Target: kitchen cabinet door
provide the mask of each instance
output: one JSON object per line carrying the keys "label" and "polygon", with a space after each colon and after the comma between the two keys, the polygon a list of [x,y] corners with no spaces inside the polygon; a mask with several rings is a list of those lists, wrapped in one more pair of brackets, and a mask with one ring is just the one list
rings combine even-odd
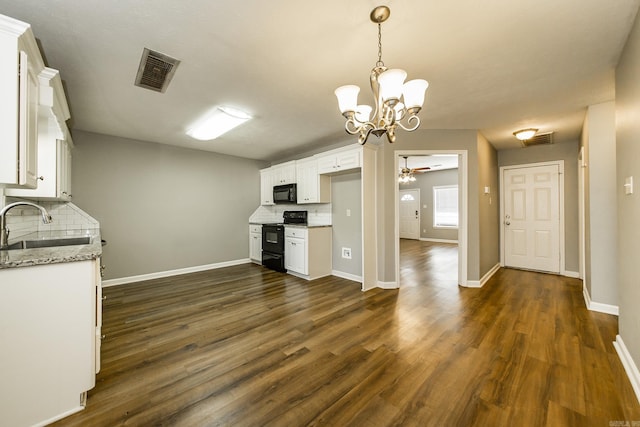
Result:
{"label": "kitchen cabinet door", "polygon": [[38,74],[45,67],[31,29],[28,24],[0,15],[0,92],[3,96],[0,100],[0,184],[25,188],[35,188],[37,184],[38,170],[37,171],[38,115],[39,91]]}
{"label": "kitchen cabinet door", "polygon": [[31,189],[9,189],[5,190],[6,195],[14,197],[22,197],[43,200],[58,200],[67,201],[71,200],[71,149],[67,141],[60,140],[56,140],[53,135],[41,135],[38,142],[38,167],[39,179],[37,188]]}
{"label": "kitchen cabinet door", "polygon": [[273,185],[280,185],[291,184],[296,183],[296,161],[292,161],[281,164],[272,167],[273,179]]}
{"label": "kitchen cabinet door", "polygon": [[43,425],[82,409],[84,393],[95,386],[97,304],[96,271],[96,260],[0,269],[0,340],[2,347],[0,354],[0,411],[3,425]]}
{"label": "kitchen cabinet door", "polygon": [[250,258],[253,261],[260,264],[262,263],[262,226],[260,225],[250,224],[249,228],[250,228],[249,238]]}
{"label": "kitchen cabinet door", "polygon": [[359,168],[361,167],[361,148],[357,147],[352,149],[328,153],[318,158],[318,174],[327,174],[336,173]]}
{"label": "kitchen cabinet door", "polygon": [[285,267],[288,271],[292,271],[304,275],[308,274],[307,265],[306,245],[307,245],[306,239],[299,238],[285,237]]}
{"label": "kitchen cabinet door", "polygon": [[261,189],[261,205],[274,205],[273,196],[273,177],[274,179],[273,172],[269,169],[264,169],[260,171],[260,175],[261,183],[260,181]]}
{"label": "kitchen cabinet door", "polygon": [[318,174],[318,164],[316,158],[306,160],[298,161],[296,166],[297,168],[296,174],[297,180],[298,204],[313,203],[330,203],[331,199],[331,182],[329,176]]}

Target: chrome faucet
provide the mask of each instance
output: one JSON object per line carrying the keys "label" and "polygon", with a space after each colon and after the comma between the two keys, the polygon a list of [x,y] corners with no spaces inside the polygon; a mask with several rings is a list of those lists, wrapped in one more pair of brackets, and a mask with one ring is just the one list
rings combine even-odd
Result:
{"label": "chrome faucet", "polygon": [[5,206],[0,212],[0,249],[3,249],[8,246],[8,241],[9,231],[6,225],[6,215],[8,211],[14,207],[24,205],[33,207],[39,209],[41,213],[44,224],[48,224],[52,222],[52,218],[47,211],[43,207],[31,202],[19,201]]}

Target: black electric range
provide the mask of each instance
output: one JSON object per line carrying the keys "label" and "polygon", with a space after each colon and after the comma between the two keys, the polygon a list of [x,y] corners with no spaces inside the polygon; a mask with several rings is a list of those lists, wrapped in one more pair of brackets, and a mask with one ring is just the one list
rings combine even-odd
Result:
{"label": "black electric range", "polygon": [[285,259],[284,226],[288,224],[307,225],[307,219],[308,215],[307,211],[283,211],[283,223],[277,223],[263,224],[262,229],[262,265],[271,269],[282,272],[286,272],[285,263]]}

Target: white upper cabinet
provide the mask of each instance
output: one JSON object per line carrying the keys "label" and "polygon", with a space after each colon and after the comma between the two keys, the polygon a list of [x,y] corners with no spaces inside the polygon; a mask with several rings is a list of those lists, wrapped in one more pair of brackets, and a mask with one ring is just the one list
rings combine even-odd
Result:
{"label": "white upper cabinet", "polygon": [[270,168],[260,170],[261,200],[261,205],[274,205],[273,196],[273,174]]}
{"label": "white upper cabinet", "polygon": [[318,162],[315,157],[296,161],[297,193],[297,204],[318,203],[331,203],[331,183],[329,175],[318,175]]}
{"label": "white upper cabinet", "polygon": [[270,167],[273,175],[273,186],[281,185],[290,184],[296,183],[296,161],[292,161]]}
{"label": "white upper cabinet", "polygon": [[39,89],[38,75],[45,67],[29,24],[19,21],[0,14],[0,92],[2,96],[0,100],[0,185],[28,188],[36,188],[38,173],[37,169],[38,119]]}
{"label": "white upper cabinet", "polygon": [[361,167],[361,155],[362,147],[350,148],[352,149],[330,152],[322,155],[318,157],[318,174],[328,174],[346,171],[359,168]]}
{"label": "white upper cabinet", "polygon": [[273,187],[279,185],[291,184],[296,183],[296,161],[291,161],[260,170],[261,184],[261,205],[274,205],[273,196]]}
{"label": "white upper cabinet", "polygon": [[36,189],[8,189],[4,192],[9,196],[30,198],[67,201],[71,199],[71,149],[73,145],[66,123],[70,116],[60,77],[58,71],[46,67],[39,75],[40,95],[38,121],[38,183]]}

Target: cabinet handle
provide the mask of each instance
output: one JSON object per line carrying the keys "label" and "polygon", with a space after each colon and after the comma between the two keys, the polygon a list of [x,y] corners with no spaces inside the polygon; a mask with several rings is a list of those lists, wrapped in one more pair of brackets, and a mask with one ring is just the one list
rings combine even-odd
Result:
{"label": "cabinet handle", "polygon": [[36,179],[43,181],[44,181],[44,176],[40,176]]}
{"label": "cabinet handle", "polygon": [[107,296],[102,296],[102,301],[105,301],[107,298]]}
{"label": "cabinet handle", "polygon": [[102,340],[106,338],[106,335],[101,335],[100,338]]}

